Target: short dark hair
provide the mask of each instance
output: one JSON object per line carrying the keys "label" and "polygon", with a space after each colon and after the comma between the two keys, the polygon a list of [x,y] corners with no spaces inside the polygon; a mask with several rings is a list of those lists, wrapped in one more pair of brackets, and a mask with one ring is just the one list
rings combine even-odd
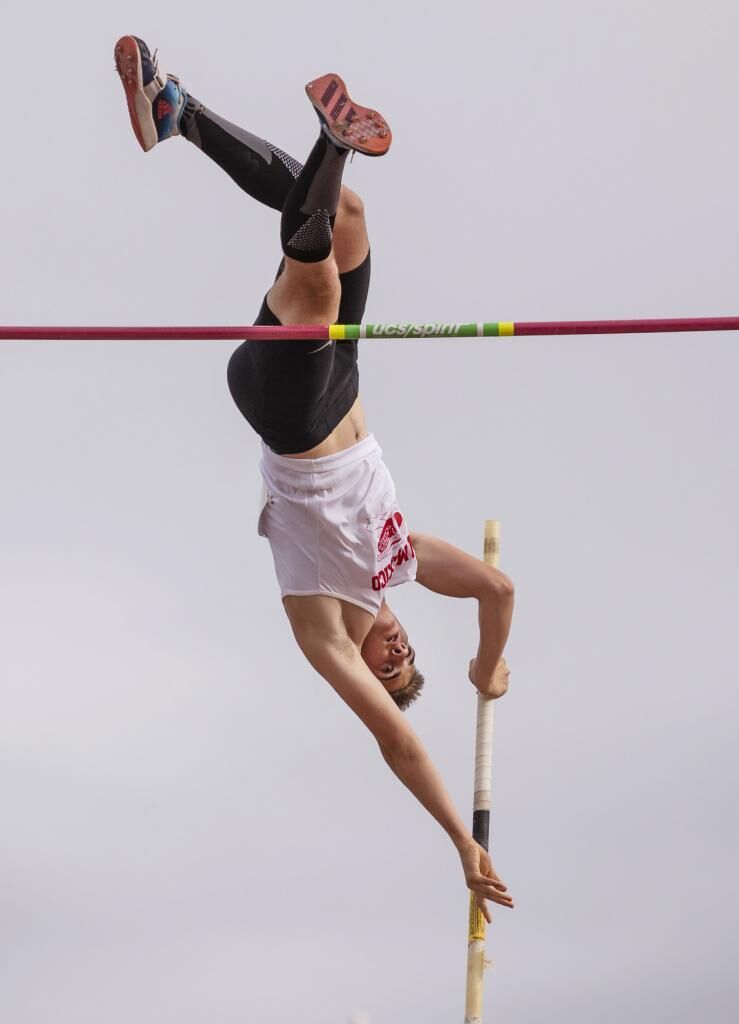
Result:
{"label": "short dark hair", "polygon": [[401,711],[405,711],[418,697],[425,683],[425,677],[415,668],[413,674],[408,684],[401,689],[390,694],[390,695]]}

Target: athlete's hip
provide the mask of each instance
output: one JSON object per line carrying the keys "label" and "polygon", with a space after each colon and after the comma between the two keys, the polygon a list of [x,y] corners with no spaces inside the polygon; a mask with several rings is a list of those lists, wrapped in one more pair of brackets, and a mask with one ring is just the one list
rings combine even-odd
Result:
{"label": "athlete's hip", "polygon": [[359,395],[353,405],[327,437],[318,444],[306,451],[293,453],[284,453],[286,457],[297,459],[316,458],[335,454],[348,449],[352,447],[369,436],[363,409]]}

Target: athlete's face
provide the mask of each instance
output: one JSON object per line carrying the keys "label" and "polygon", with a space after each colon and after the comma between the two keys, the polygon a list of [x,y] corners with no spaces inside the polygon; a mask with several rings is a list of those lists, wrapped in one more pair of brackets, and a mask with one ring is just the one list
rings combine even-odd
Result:
{"label": "athlete's face", "polygon": [[363,658],[376,677],[380,680],[388,691],[392,693],[404,688],[409,682],[414,672],[415,652],[409,643],[408,634],[398,621],[387,604],[383,603],[379,613],[362,646],[361,652]]}

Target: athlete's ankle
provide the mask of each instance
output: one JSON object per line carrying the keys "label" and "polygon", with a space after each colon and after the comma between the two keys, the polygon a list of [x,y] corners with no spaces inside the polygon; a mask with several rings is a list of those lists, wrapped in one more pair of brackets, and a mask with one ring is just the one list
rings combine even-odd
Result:
{"label": "athlete's ankle", "polygon": [[198,146],[200,143],[200,137],[196,117],[206,109],[201,102],[189,95],[181,113],[178,125],[180,134],[189,141],[193,142]]}

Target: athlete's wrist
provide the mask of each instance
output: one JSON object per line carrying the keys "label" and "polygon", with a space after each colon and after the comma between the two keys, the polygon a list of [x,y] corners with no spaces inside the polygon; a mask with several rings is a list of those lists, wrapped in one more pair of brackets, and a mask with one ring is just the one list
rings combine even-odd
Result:
{"label": "athlete's wrist", "polygon": [[466,828],[462,828],[449,833],[450,837],[456,848],[460,853],[472,845],[476,845],[475,841],[471,833]]}

